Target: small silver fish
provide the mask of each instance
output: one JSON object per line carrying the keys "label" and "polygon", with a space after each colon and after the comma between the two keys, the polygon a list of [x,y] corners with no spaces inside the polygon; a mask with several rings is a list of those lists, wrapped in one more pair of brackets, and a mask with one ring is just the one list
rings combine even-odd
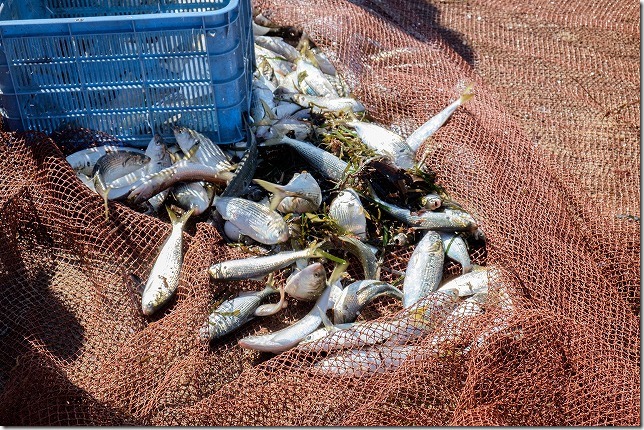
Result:
{"label": "small silver fish", "polygon": [[289,237],[289,233],[288,226],[280,214],[261,204],[245,199],[234,197],[215,197],[214,204],[217,210],[225,220],[232,222],[236,226],[246,235],[258,242],[265,244],[275,244],[285,242]]}
{"label": "small silver fish", "polygon": [[295,63],[300,57],[300,53],[294,47],[283,41],[282,37],[275,37],[260,35],[254,37],[255,44],[273,52],[277,55],[284,58],[289,61]]}
{"label": "small silver fish", "polygon": [[322,198],[322,193],[319,185],[313,176],[307,172],[303,171],[302,173],[295,173],[292,179],[285,185],[280,185],[259,179],[252,180],[265,189],[273,194],[270,205],[271,210],[275,210],[286,196],[302,198],[311,202],[311,208],[310,212],[317,210],[321,204]]}
{"label": "small silver fish", "polygon": [[403,300],[403,306],[407,308],[437,289],[442,278],[444,259],[444,252],[442,242],[438,233],[432,231],[428,231],[416,246],[408,263],[405,275],[403,286],[404,297]]}
{"label": "small silver fish", "polygon": [[293,273],[289,277],[284,288],[286,293],[299,300],[308,301],[315,301],[322,293],[326,286],[326,272],[322,263],[316,262],[299,271]]}
{"label": "small silver fish", "polygon": [[367,236],[366,231],[366,221],[365,210],[357,193],[352,188],[346,188],[339,193],[331,203],[329,207],[328,215],[335,220],[342,229],[347,232],[355,235],[362,240],[366,240]]}
{"label": "small silver fish", "polygon": [[415,163],[414,153],[401,136],[375,124],[365,122],[356,120],[353,120],[346,123],[347,126],[353,127],[361,140],[367,147],[379,154],[391,159],[395,165],[403,169],[412,169]]}
{"label": "small silver fish", "polygon": [[76,152],[66,157],[66,160],[75,171],[91,176],[96,163],[100,158],[108,153],[119,152],[135,152],[140,154],[144,154],[144,151],[136,148],[115,146],[109,145],[104,145],[85,149]]}
{"label": "small silver fish", "polygon": [[360,260],[364,273],[364,279],[369,280],[378,280],[380,276],[380,266],[378,263],[374,249],[370,246],[350,236],[341,235],[343,236],[338,236],[340,243],[340,248],[344,249],[354,255]]}
{"label": "small silver fish", "polygon": [[269,146],[285,144],[294,149],[325,177],[337,182],[342,180],[349,164],[330,153],[310,143],[289,138],[284,136],[279,138],[264,142],[263,146]]}
{"label": "small silver fish", "polygon": [[471,92],[472,86],[470,85],[458,99],[422,125],[405,140],[414,153],[416,153],[422,143],[442,126],[449,118],[456,109],[475,95]]}
{"label": "small silver fish", "polygon": [[355,349],[346,351],[342,351],[326,357],[312,366],[311,371],[316,374],[334,377],[351,377],[358,378],[372,374],[390,372],[400,367],[407,360],[416,358],[421,361],[423,354],[423,350],[418,346],[384,346],[378,345],[362,349]]}
{"label": "small silver fish", "polygon": [[440,287],[438,291],[442,291],[448,289],[456,289],[460,297],[464,297],[479,293],[480,292],[486,292],[490,283],[497,279],[501,274],[495,266],[483,266],[473,265],[472,271],[456,277],[443,283]]}
{"label": "small silver fish", "polygon": [[365,111],[365,106],[358,101],[350,97],[338,97],[332,98],[300,94],[293,94],[292,100],[304,107],[310,107],[313,113],[322,113],[331,112],[339,114],[342,113],[359,113]]}
{"label": "small silver fish", "polygon": [[375,299],[384,295],[400,299],[402,300],[403,294],[399,289],[387,283],[374,280],[357,281],[347,286],[333,308],[334,320],[335,324],[353,322],[357,318],[361,310],[368,304]]}
{"label": "small silver fish", "polygon": [[251,239],[244,235],[242,231],[232,223],[229,221],[225,221],[223,228],[225,234],[228,239],[234,242],[239,242],[248,244],[249,243],[254,243]]}
{"label": "small silver fish", "polygon": [[300,88],[304,87],[306,89],[302,92],[311,96],[327,99],[337,99],[339,96],[333,85],[322,72],[309,61],[302,57],[298,54],[298,58],[294,62],[298,76]]}
{"label": "small silver fish", "polygon": [[223,302],[210,314],[206,323],[200,330],[200,335],[203,340],[213,340],[224,336],[230,333],[255,317],[254,313],[266,297],[277,292],[274,288],[268,286],[261,291],[241,293],[238,297]]}
{"label": "small silver fish", "polygon": [[446,232],[438,232],[443,243],[443,247],[448,258],[449,258],[461,264],[462,268],[462,273],[466,273],[472,271],[472,265],[466,242],[460,235]]}
{"label": "small silver fish", "polygon": [[151,315],[164,305],[174,294],[178,285],[180,271],[183,262],[182,237],[183,229],[187,220],[192,214],[192,210],[186,211],[178,220],[174,212],[168,208],[168,212],[172,225],[172,229],[171,234],[167,237],[162,246],[146,283],[144,289],[142,296],[142,310],[144,315]]}
{"label": "small silver fish", "polygon": [[277,254],[225,261],[214,264],[209,268],[209,273],[214,279],[231,280],[238,280],[255,278],[260,277],[287,266],[299,259],[307,259],[323,256],[320,252],[318,244],[303,250],[293,251],[285,251]]}
{"label": "small silver fish", "polygon": [[186,183],[179,183],[172,188],[172,194],[180,207],[185,210],[193,209],[193,215],[199,215],[209,208],[214,194],[214,188],[206,183],[202,182],[188,182]]}
{"label": "small silver fish", "polygon": [[[184,127],[174,127],[173,132],[178,145],[185,154],[195,162],[220,170],[232,170],[233,167],[228,156],[214,142],[204,135],[194,130]],[[193,148],[197,145],[196,149]]]}

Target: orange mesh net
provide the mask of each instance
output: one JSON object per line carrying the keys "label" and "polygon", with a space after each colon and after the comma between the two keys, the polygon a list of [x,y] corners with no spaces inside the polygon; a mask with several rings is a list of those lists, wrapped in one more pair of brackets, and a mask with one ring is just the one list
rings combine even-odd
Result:
{"label": "orange mesh net", "polygon": [[[305,314],[310,305],[294,303],[275,317],[259,319],[219,342],[205,344],[197,335],[215,299],[229,292],[257,288],[258,282],[214,282],[205,271],[211,263],[244,255],[240,250],[226,246],[217,230],[206,222],[189,223],[184,242],[185,256],[177,297],[162,313],[145,319],[131,274],[146,278],[170,224],[111,202],[109,221],[105,220],[101,199],[79,183],[61,152],[74,136],[54,135],[58,144],[38,133],[1,133],[0,155],[1,242],[0,259],[0,424],[22,425],[640,425],[640,367],[639,16],[637,6],[628,2],[538,1],[523,5],[504,0],[411,2],[322,0],[318,2],[267,0],[254,5],[276,23],[305,31],[335,64],[373,119],[407,135],[458,95],[466,83],[474,82],[477,95],[420,149],[440,185],[477,219],[486,235],[487,247],[476,252],[475,262],[497,265],[516,308],[509,317],[493,304],[481,315],[451,326],[438,313],[433,324],[445,333],[457,333],[465,346],[504,321],[505,326],[467,354],[437,353],[427,336],[410,342],[413,351],[400,365],[352,378],[333,378],[314,371],[325,354],[293,349],[277,356],[241,349],[235,341],[244,336],[281,328]],[[410,252],[391,247],[389,267],[402,271]],[[395,315],[401,305],[383,299],[370,317]]]}

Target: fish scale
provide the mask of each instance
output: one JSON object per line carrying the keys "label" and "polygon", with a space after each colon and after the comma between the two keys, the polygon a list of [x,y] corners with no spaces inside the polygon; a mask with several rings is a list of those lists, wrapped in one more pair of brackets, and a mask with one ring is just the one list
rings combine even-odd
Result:
{"label": "fish scale", "polygon": [[225,261],[212,265],[209,269],[210,275],[215,279],[239,280],[244,279],[248,279],[263,276],[274,271],[285,267],[293,263],[299,259],[315,257],[315,249],[310,248],[297,251],[288,251],[272,255],[242,259]]}
{"label": "fish scale", "polygon": [[289,236],[288,231],[288,227],[281,215],[265,206],[248,200],[234,197],[218,197],[215,201],[215,207],[222,217],[235,225],[246,235],[263,244],[274,244],[286,241]]}
{"label": "fish scale", "polygon": [[410,259],[405,273],[405,277],[403,285],[404,298],[403,299],[403,306],[407,308],[437,289],[442,278],[444,259],[444,254],[443,245],[439,234],[433,231],[428,231],[415,248]]}

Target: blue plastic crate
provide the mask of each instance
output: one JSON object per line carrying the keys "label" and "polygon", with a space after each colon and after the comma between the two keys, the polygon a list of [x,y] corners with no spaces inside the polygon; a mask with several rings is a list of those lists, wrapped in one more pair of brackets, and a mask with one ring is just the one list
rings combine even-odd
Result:
{"label": "blue plastic crate", "polygon": [[65,127],[82,127],[107,132],[134,146],[145,146],[154,132],[172,139],[172,126],[176,124],[196,129],[219,143],[230,143],[244,139],[241,115],[249,110],[254,60],[251,0],[10,0],[0,2],[0,104],[9,130],[38,130],[50,133]]}

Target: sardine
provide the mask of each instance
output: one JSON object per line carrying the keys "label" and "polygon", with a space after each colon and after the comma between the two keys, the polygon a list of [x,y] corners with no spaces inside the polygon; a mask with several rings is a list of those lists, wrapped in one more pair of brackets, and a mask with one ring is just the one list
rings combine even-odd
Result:
{"label": "sardine", "polygon": [[287,196],[279,203],[276,209],[278,211],[285,214],[294,213],[298,214],[315,212],[319,209],[319,205],[317,205],[313,202],[307,199],[298,197],[291,197]]}
{"label": "sardine", "polygon": [[275,244],[285,242],[289,237],[288,226],[280,214],[261,204],[244,199],[235,197],[214,197],[214,205],[222,217],[234,224],[246,235],[258,242],[265,244]]}
{"label": "sardine", "polygon": [[[166,146],[161,136],[157,134],[153,137],[146,150],[146,155],[150,157],[150,161],[146,167],[145,174],[150,175],[157,173],[168,167],[172,164],[170,152]],[[149,198],[148,202],[154,211],[158,212],[165,199],[170,191],[169,189],[166,189]]]}
{"label": "sardine", "polygon": [[220,170],[232,170],[234,166],[230,163],[230,159],[221,149],[221,148],[206,136],[194,130],[184,127],[174,127],[173,132],[177,143],[186,156],[190,157],[192,161]]}
{"label": "sardine", "polygon": [[423,142],[440,128],[449,118],[456,109],[475,95],[471,91],[473,86],[469,85],[462,95],[456,100],[413,132],[405,141],[415,154]]}
{"label": "sardine", "polygon": [[346,250],[358,258],[363,268],[365,280],[378,280],[380,277],[380,267],[375,254],[371,247],[361,241],[349,236],[337,236],[340,241],[340,247]]}
{"label": "sardine", "polygon": [[224,336],[232,332],[247,322],[253,319],[255,311],[266,297],[277,292],[274,288],[268,286],[261,291],[241,293],[238,297],[221,303],[209,316],[205,325],[201,328],[200,333],[202,339],[213,340]]}
{"label": "sardine", "polygon": [[333,377],[360,377],[372,374],[381,373],[395,370],[399,367],[407,360],[416,358],[422,360],[423,350],[418,346],[384,346],[378,345],[367,348],[343,351],[326,357],[322,360],[314,364],[311,369],[313,373]]}
{"label": "sardine", "polygon": [[421,198],[421,203],[425,209],[431,210],[435,210],[439,208],[442,204],[442,200],[439,195],[435,194],[427,194]]}
{"label": "sardine", "polygon": [[402,300],[403,294],[399,289],[387,283],[374,280],[361,280],[353,283],[347,286],[333,308],[334,320],[335,324],[353,322],[357,318],[361,310],[369,303],[379,297],[384,295],[397,298]]}
{"label": "sardine", "polygon": [[348,97],[337,97],[333,98],[307,95],[303,94],[293,94],[292,100],[304,107],[310,107],[314,113],[322,113],[331,112],[339,114],[352,112],[357,113],[365,111],[365,106],[355,99]]}
{"label": "sardine", "polygon": [[466,242],[460,235],[446,232],[438,232],[443,243],[443,247],[448,258],[449,258],[461,264],[462,268],[462,273],[466,273],[472,271],[472,265]]}
{"label": "sardine", "polygon": [[66,160],[75,171],[82,173],[88,176],[92,175],[92,172],[96,163],[100,158],[108,153],[121,152],[135,152],[139,154],[144,154],[144,151],[136,148],[108,145],[104,145],[85,149],[76,152],[66,157]]}
{"label": "sardine", "polygon": [[469,231],[474,230],[478,227],[476,222],[472,216],[463,211],[446,208],[442,211],[426,211],[413,214],[409,209],[401,208],[392,204],[385,202],[378,197],[371,188],[371,196],[372,200],[388,213],[395,218],[414,228],[442,231]]}
{"label": "sardine", "polygon": [[290,275],[286,282],[284,289],[287,294],[299,300],[308,301],[314,301],[321,295],[325,288],[327,279],[324,267],[321,263],[317,262],[308,266],[301,270]]}
{"label": "sardine", "polygon": [[482,292],[486,292],[491,281],[495,280],[500,276],[500,272],[493,266],[483,266],[473,265],[472,271],[468,273],[458,276],[442,284],[441,285],[438,291],[441,291],[452,288],[457,290],[460,297],[465,297]]}
{"label": "sardine", "polygon": [[239,228],[229,221],[225,221],[223,228],[225,234],[227,238],[234,242],[245,242],[246,237],[247,238]]}
{"label": "sardine", "polygon": [[410,258],[405,274],[403,289],[404,295],[403,302],[403,306],[407,308],[437,289],[442,278],[444,259],[444,253],[442,241],[438,233],[432,231],[428,231],[416,246]]}
{"label": "sardine", "polygon": [[209,273],[214,279],[231,280],[238,280],[256,278],[270,273],[287,266],[299,259],[307,259],[311,258],[322,257],[321,251],[318,244],[303,250],[295,251],[286,251],[271,255],[254,257],[220,262],[213,265],[209,268]]}
{"label": "sardine", "polygon": [[354,128],[358,136],[365,145],[377,153],[391,159],[395,165],[403,169],[412,169],[415,163],[414,153],[401,136],[375,124],[356,120],[345,123],[347,125]]}
{"label": "sardine", "polygon": [[300,58],[300,54],[294,47],[283,41],[282,37],[260,36],[255,36],[254,39],[255,44],[273,52],[277,55],[284,58],[289,61],[294,63]]}
{"label": "sardine", "polygon": [[366,240],[367,236],[366,231],[366,223],[365,210],[357,193],[352,188],[346,188],[339,193],[336,198],[334,198],[329,207],[328,215],[335,220],[340,227],[346,232],[357,236],[362,240]]}
{"label": "sardine", "polygon": [[172,188],[172,193],[175,199],[181,208],[185,210],[193,209],[193,215],[199,215],[209,208],[214,195],[214,191],[213,187],[203,182],[188,182],[186,183],[179,183]]}
{"label": "sardine", "polygon": [[192,214],[192,210],[186,211],[178,220],[174,212],[168,208],[168,212],[172,225],[172,231],[161,247],[160,251],[151,272],[145,285],[142,297],[142,310],[144,315],[151,315],[169,301],[174,294],[178,285],[181,268],[183,261],[183,252],[182,248],[183,244],[182,235],[185,224],[188,219]]}
{"label": "sardine", "polygon": [[279,138],[264,142],[263,146],[270,146],[284,144],[289,146],[294,149],[314,167],[318,171],[325,177],[334,181],[338,182],[342,180],[349,164],[330,153],[310,143],[293,139],[284,136]]}
{"label": "sardine", "polygon": [[285,351],[295,346],[303,339],[318,328],[322,322],[322,315],[328,308],[329,297],[332,290],[331,285],[337,280],[332,277],[329,280],[330,282],[317,300],[312,310],[305,316],[295,323],[281,330],[260,336],[249,336],[244,338],[239,341],[239,345],[244,348],[267,352],[278,353]]}
{"label": "sardine", "polygon": [[110,189],[110,183],[116,179],[120,178],[140,169],[150,161],[149,157],[137,152],[115,152],[106,154],[97,161],[92,172],[92,176],[96,192],[104,199],[105,214],[107,220],[108,217],[108,201]]}
{"label": "sardine", "polygon": [[301,88],[304,83],[304,87],[310,91],[302,91],[311,96],[328,99],[337,99],[339,96],[333,85],[329,81],[325,75],[316,67],[307,60],[302,57],[298,54],[298,58],[294,62],[298,76],[300,80]]}
{"label": "sardine", "polygon": [[277,208],[280,203],[286,196],[303,198],[311,202],[309,213],[318,209],[322,200],[322,193],[320,187],[314,177],[306,171],[299,173],[295,173],[292,179],[285,185],[280,185],[259,179],[252,180],[265,189],[273,194],[270,205],[271,210]]}

